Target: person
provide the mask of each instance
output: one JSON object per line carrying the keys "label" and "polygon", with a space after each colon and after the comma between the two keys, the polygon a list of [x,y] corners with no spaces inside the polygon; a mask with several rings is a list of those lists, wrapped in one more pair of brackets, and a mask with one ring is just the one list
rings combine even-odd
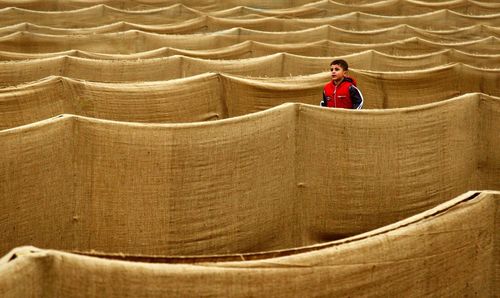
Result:
{"label": "person", "polygon": [[324,107],[354,109],[361,109],[363,106],[363,97],[361,91],[356,86],[356,81],[347,75],[348,69],[348,64],[345,60],[339,59],[340,60],[335,60],[330,63],[330,68],[332,80],[325,85],[323,91],[323,99],[319,104]]}

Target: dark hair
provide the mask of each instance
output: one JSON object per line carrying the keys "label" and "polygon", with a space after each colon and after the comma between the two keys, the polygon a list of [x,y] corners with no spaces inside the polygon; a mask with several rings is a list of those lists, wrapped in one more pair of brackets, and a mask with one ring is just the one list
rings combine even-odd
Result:
{"label": "dark hair", "polygon": [[345,60],[341,59],[337,59],[339,60],[335,60],[330,63],[330,66],[334,65],[338,65],[343,68],[344,71],[347,71],[348,69],[348,64]]}

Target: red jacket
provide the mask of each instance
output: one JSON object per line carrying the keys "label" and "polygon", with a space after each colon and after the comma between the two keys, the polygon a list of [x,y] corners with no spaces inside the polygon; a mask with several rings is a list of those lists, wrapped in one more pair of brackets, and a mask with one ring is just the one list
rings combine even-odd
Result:
{"label": "red jacket", "polygon": [[337,85],[336,85],[331,81],[325,85],[323,92],[323,101],[321,102],[321,106],[332,107],[336,108],[357,109],[361,109],[363,105],[363,99],[362,95],[360,91],[356,86],[355,80],[349,77],[344,77],[342,81]]}

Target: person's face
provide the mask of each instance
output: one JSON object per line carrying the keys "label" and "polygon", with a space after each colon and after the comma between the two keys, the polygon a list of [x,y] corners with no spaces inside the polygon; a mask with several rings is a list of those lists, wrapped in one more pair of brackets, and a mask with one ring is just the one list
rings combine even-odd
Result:
{"label": "person's face", "polygon": [[345,76],[346,72],[340,65],[334,64],[330,66],[330,68],[332,80],[337,82],[339,81]]}

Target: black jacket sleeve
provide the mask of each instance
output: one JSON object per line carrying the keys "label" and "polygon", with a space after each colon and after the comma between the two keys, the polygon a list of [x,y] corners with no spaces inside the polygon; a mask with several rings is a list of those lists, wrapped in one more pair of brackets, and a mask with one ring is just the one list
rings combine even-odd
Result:
{"label": "black jacket sleeve", "polygon": [[320,106],[327,107],[327,99],[325,94],[323,91],[323,99],[320,103]]}
{"label": "black jacket sleeve", "polygon": [[362,109],[364,101],[363,102],[363,97],[361,92],[358,88],[353,85],[352,84],[349,88],[349,89],[351,100],[353,104],[353,109]]}

